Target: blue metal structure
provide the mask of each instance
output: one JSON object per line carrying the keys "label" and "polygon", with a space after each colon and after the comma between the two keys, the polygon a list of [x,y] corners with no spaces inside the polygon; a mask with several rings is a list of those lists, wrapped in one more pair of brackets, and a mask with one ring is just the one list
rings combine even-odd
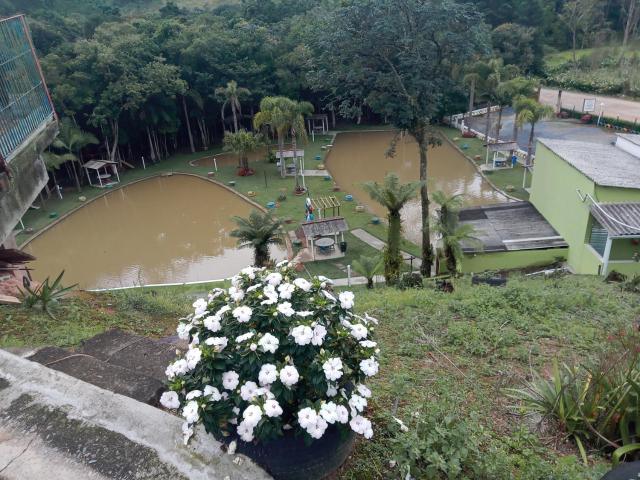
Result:
{"label": "blue metal structure", "polygon": [[24,16],[16,16],[0,20],[0,158],[10,161],[12,155],[30,136],[44,125],[57,118],[35,52]]}

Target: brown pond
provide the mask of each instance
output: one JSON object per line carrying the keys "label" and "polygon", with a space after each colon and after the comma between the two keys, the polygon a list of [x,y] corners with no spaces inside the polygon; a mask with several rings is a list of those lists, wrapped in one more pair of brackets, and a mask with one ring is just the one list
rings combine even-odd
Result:
{"label": "brown pond", "polygon": [[[252,209],[251,205],[230,191],[198,177],[176,175],[169,177],[157,177],[134,184],[112,192],[85,206],[40,235],[23,249],[38,258],[31,265],[35,279],[41,280],[65,270],[64,285],[79,283],[81,288],[106,288],[147,284],[188,282],[224,278],[234,275],[240,269],[252,263],[252,249],[236,249],[236,240],[229,237],[228,232],[235,228],[232,216],[246,216]],[[275,260],[286,256],[283,249],[271,250]]]}
{"label": "brown pond", "polygon": [[[405,136],[397,143],[395,157],[387,158],[385,154],[394,135],[393,131],[380,131],[378,132],[350,132],[338,134],[326,161],[328,169],[344,194],[352,193],[359,203],[366,205],[372,212],[382,218],[386,218],[386,210],[376,202],[372,201],[361,186],[366,181],[382,181],[387,173],[395,172],[403,182],[419,180],[419,156],[417,144],[411,137]],[[508,200],[490,186],[463,155],[445,141],[441,146],[430,149],[428,155],[428,185],[430,193],[440,189],[448,194],[464,194],[465,205],[473,205],[499,203]],[[419,199],[411,201],[402,211],[404,236],[418,244],[420,240],[421,222]]]}

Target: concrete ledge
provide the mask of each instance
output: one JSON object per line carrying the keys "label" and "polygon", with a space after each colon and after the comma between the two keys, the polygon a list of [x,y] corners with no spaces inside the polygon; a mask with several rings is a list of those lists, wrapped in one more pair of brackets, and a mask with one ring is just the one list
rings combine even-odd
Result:
{"label": "concrete ledge", "polygon": [[201,428],[188,446],[183,446],[181,439],[182,419],[163,411],[121,395],[115,394],[0,349],[0,462],[0,468],[3,478],[20,478],[25,480],[43,478],[42,472],[49,472],[48,479],[61,478],[58,473],[65,472],[64,479],[83,478],[152,478],[157,480],[186,478],[192,480],[266,480],[272,478],[247,458],[240,455],[228,455],[221,450],[221,445]]}

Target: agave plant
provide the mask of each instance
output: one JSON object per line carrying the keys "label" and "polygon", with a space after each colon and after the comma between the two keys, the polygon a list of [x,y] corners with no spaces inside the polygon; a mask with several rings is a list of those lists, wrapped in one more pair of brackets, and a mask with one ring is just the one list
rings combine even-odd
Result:
{"label": "agave plant", "polygon": [[25,284],[25,290],[21,290],[23,305],[28,308],[32,308],[38,305],[45,312],[53,319],[55,318],[51,311],[51,306],[69,293],[73,289],[78,285],[76,284],[66,287],[61,286],[62,278],[65,272],[63,270],[51,284],[48,276],[44,282],[34,289]]}

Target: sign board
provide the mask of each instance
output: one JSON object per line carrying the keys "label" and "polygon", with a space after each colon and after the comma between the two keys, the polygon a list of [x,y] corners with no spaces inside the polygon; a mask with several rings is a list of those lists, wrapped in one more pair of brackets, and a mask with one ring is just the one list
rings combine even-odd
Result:
{"label": "sign board", "polygon": [[596,99],[594,98],[585,98],[583,101],[583,112],[594,112],[596,109]]}

